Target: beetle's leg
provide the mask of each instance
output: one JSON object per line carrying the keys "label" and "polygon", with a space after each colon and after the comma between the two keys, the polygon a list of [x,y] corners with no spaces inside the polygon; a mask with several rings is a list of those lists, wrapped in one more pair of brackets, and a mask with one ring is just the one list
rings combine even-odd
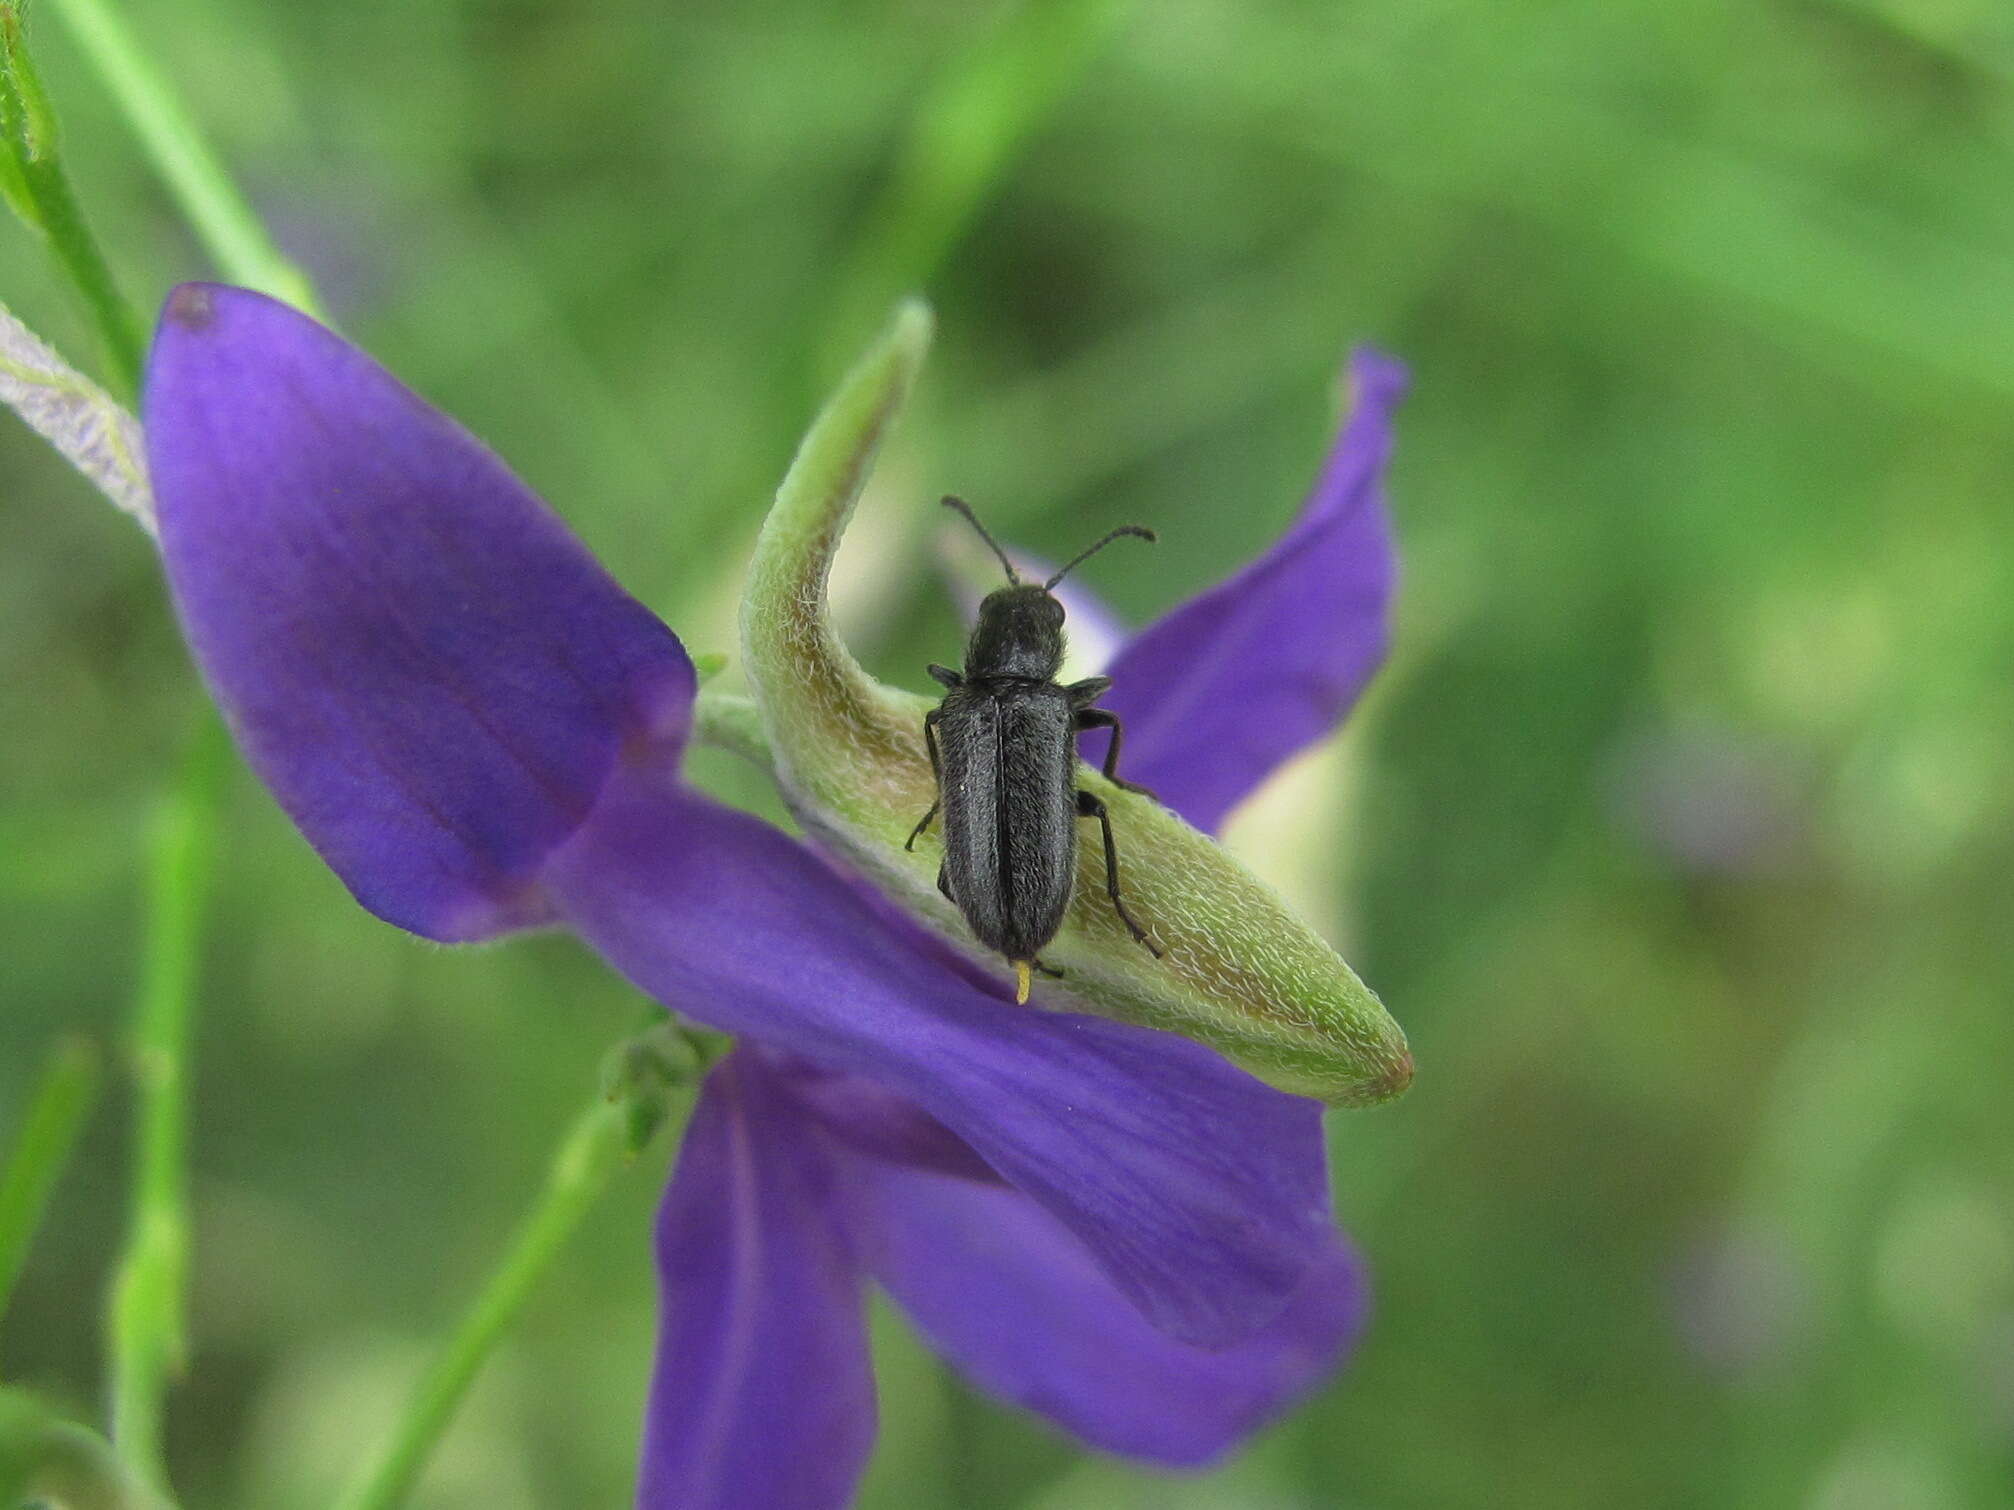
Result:
{"label": "beetle's leg", "polygon": [[941,716],[941,709],[932,709],[926,714],[924,722],[925,739],[933,776],[938,785],[939,795],[912,831],[904,845],[905,851],[913,851],[914,842],[927,828],[940,809],[942,788],[941,765],[935,732],[935,727]]}
{"label": "beetle's leg", "polygon": [[1095,676],[1070,684],[1065,690],[1073,709],[1089,708],[1112,686],[1112,678],[1104,676]]}
{"label": "beetle's leg", "polygon": [[950,888],[947,866],[941,862],[937,877],[937,888],[943,896],[956,907],[957,901]]}
{"label": "beetle's leg", "polygon": [[1094,817],[1100,822],[1106,862],[1107,892],[1117,913],[1135,939],[1157,958],[1163,957],[1164,952],[1127,910],[1120,893],[1116,846],[1108,811],[1104,803],[1092,793],[1080,789],[1076,795],[1077,809],[1080,816]]}
{"label": "beetle's leg", "polygon": [[1049,965],[1035,957],[1030,963],[1035,971],[1049,978],[1059,979],[1064,978],[1065,974],[1063,970]]}
{"label": "beetle's leg", "polygon": [[1152,791],[1146,787],[1120,778],[1116,773],[1123,737],[1121,720],[1117,714],[1107,709],[1088,707],[1077,710],[1074,721],[1076,730],[1081,732],[1097,728],[1110,728],[1111,738],[1102,766],[1102,774],[1115,785],[1124,790],[1152,797]]}
{"label": "beetle's leg", "polygon": [[947,688],[955,689],[963,685],[964,678],[960,672],[936,663],[930,663],[926,669],[931,677]]}
{"label": "beetle's leg", "polygon": [[914,843],[926,830],[939,811],[941,805],[939,801],[934,800],[912,831],[904,845],[905,851],[913,851]]}

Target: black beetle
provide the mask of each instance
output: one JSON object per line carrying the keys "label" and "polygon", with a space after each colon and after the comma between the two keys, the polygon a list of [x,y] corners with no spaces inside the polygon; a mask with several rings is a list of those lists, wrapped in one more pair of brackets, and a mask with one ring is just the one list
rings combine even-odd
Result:
{"label": "black beetle", "polygon": [[1064,687],[1055,680],[1063,658],[1064,608],[1051,591],[1076,565],[1122,535],[1155,541],[1152,531],[1131,525],[1115,529],[1074,558],[1044,584],[1024,583],[1005,554],[963,500],[946,496],[941,502],[967,519],[1005,567],[1010,584],[984,598],[961,672],[932,663],[927,672],[948,689],[942,703],[925,717],[925,740],[939,793],[904,845],[908,850],[942,810],[945,853],[937,883],[983,944],[1000,952],[1017,971],[1017,1003],[1028,1000],[1030,967],[1057,975],[1036,957],[1057,933],[1073,892],[1077,850],[1076,819],[1092,816],[1102,824],[1108,896],[1133,937],[1157,957],[1163,952],[1127,910],[1120,893],[1116,847],[1108,811],[1096,795],[1075,786],[1076,732],[1103,727],[1113,731],[1102,774],[1123,790],[1146,792],[1116,775],[1122,732],[1117,714],[1093,706],[1112,681],[1099,675]]}

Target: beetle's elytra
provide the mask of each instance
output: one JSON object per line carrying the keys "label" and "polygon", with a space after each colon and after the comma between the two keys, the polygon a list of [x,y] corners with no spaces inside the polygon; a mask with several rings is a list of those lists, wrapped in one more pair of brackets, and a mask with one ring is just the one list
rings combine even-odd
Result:
{"label": "beetle's elytra", "polygon": [[1116,775],[1122,734],[1118,716],[1094,705],[1112,683],[1098,676],[1065,686],[1055,680],[1063,658],[1064,608],[1051,591],[1073,567],[1119,537],[1157,538],[1144,527],[1128,525],[1109,532],[1041,585],[1023,582],[1005,554],[963,500],[948,496],[941,501],[967,519],[1001,561],[1010,583],[985,597],[960,672],[934,663],[927,670],[948,692],[925,719],[925,735],[938,795],[909,837],[908,848],[942,812],[944,855],[937,882],[984,946],[999,951],[1016,970],[1017,1002],[1027,1002],[1031,967],[1055,975],[1037,956],[1056,934],[1071,898],[1076,870],[1077,819],[1096,818],[1102,828],[1108,897],[1133,937],[1158,957],[1162,951],[1126,909],[1120,890],[1117,852],[1108,811],[1096,795],[1075,786],[1076,733],[1101,726],[1113,732],[1102,773],[1125,790],[1145,792]]}

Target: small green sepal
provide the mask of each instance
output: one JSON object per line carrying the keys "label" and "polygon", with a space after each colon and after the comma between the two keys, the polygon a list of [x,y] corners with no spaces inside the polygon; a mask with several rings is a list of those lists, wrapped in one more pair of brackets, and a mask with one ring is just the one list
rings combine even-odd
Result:
{"label": "small green sepal", "polygon": [[692,1027],[676,1019],[655,1013],[645,1027],[610,1051],[601,1069],[603,1093],[608,1102],[623,1104],[627,1115],[627,1147],[631,1158],[645,1150],[676,1107],[732,1044],[723,1036]]}

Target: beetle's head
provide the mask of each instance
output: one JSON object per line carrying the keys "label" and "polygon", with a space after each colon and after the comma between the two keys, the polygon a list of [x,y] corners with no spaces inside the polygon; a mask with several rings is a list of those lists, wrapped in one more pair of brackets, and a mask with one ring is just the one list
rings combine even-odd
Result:
{"label": "beetle's head", "polygon": [[1122,526],[1107,533],[1040,585],[1023,583],[1011,560],[962,500],[948,495],[941,503],[964,516],[998,557],[1011,584],[988,595],[981,604],[979,621],[969,643],[965,668],[968,676],[1005,676],[1052,680],[1062,664],[1064,608],[1051,591],[1075,566],[1114,540],[1128,535],[1154,542],[1154,532],[1137,525]]}
{"label": "beetle's head", "polygon": [[966,655],[967,675],[1023,677],[1042,680],[1054,679],[1062,663],[1064,651],[1063,627],[1065,608],[1045,587],[1033,584],[1017,584],[994,591],[983,600]]}

